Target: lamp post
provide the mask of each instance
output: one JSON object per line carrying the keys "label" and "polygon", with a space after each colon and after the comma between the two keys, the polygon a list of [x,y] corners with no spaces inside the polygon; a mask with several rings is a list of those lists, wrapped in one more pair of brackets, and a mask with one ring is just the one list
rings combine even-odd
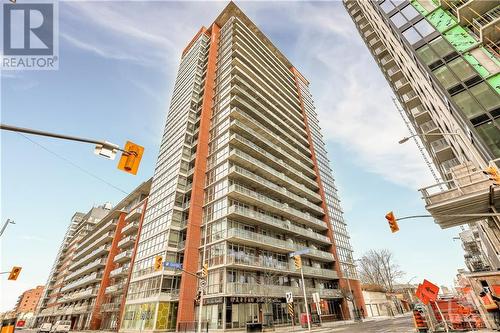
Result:
{"label": "lamp post", "polygon": [[[409,139],[416,137],[423,138],[423,137],[432,136],[458,136],[460,139],[469,150],[469,151],[474,152],[475,150],[471,148],[470,144],[471,143],[464,139],[464,138],[462,134],[457,132],[439,132],[441,133],[416,134],[410,135],[412,136],[405,137],[398,141],[399,145],[400,144],[406,143]],[[477,166],[481,168],[485,166],[485,163],[473,153],[473,155],[474,159],[477,164]]]}
{"label": "lamp post", "polygon": [[348,288],[348,293],[351,299],[352,305],[353,305],[354,319],[354,320],[358,319],[355,317],[358,316],[360,321],[362,321],[362,319],[359,315],[355,300],[354,299],[354,295],[351,288],[350,279],[350,275],[348,269],[346,269],[348,268],[344,269],[344,275],[347,282]]}
{"label": "lamp post", "polygon": [[9,219],[7,219],[4,224],[0,230],[0,235],[1,237],[4,232],[8,224],[15,224],[15,222],[13,220]]}

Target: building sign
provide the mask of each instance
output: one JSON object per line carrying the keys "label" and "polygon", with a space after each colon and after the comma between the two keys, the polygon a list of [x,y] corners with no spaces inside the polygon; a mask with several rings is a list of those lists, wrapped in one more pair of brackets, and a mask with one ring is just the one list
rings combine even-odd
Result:
{"label": "building sign", "polygon": [[228,304],[250,303],[281,303],[283,302],[283,298],[271,297],[228,297]]}

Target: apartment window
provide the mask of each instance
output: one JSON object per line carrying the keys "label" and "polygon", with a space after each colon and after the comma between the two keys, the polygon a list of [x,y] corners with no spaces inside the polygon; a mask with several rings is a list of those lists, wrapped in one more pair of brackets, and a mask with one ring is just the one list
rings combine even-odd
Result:
{"label": "apartment window", "polygon": [[394,23],[397,28],[399,28],[404,25],[407,21],[399,12],[394,15],[390,17],[391,21]]}
{"label": "apartment window", "polygon": [[387,0],[380,5],[380,7],[385,13],[389,13],[391,10],[395,8],[391,1]]}
{"label": "apartment window", "polygon": [[479,134],[492,151],[495,157],[500,157],[500,122],[497,118],[497,120],[483,124],[477,127],[476,128]]}
{"label": "apartment window", "polygon": [[466,81],[470,78],[477,75],[477,74],[474,70],[471,65],[470,65],[465,61],[461,58],[457,58],[449,63],[448,65],[452,70],[460,79],[462,81]]}
{"label": "apartment window", "polygon": [[445,88],[448,89],[455,86],[461,82],[453,75],[453,73],[447,66],[443,65],[435,70],[433,72],[438,80],[442,83]]}
{"label": "apartment window", "polygon": [[416,28],[411,27],[409,28],[403,32],[403,35],[408,42],[413,45],[414,44],[421,39],[421,37],[415,29]]}
{"label": "apartment window", "polygon": [[481,106],[473,97],[468,91],[464,91],[452,97],[455,102],[469,119],[473,118],[479,115],[485,113]]}
{"label": "apartment window", "polygon": [[419,15],[419,14],[416,10],[412,5],[407,5],[409,6],[404,7],[401,11],[406,18],[410,21]]}
{"label": "apartment window", "polygon": [[424,19],[422,19],[422,20],[415,24],[414,26],[417,31],[423,36],[421,37],[425,37],[434,32],[434,28]]}
{"label": "apartment window", "polygon": [[417,50],[417,54],[418,54],[420,59],[427,65],[428,65],[432,64],[440,59],[435,53],[429,46],[430,45],[424,45]]}
{"label": "apartment window", "polygon": [[478,101],[483,105],[485,109],[490,110],[500,107],[500,97],[494,92],[490,88],[487,83],[483,82],[470,88],[471,93],[475,96]]}

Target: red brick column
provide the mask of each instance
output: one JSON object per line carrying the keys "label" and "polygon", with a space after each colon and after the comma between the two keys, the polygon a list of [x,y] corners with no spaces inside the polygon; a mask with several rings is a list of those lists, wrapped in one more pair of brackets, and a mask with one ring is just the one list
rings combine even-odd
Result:
{"label": "red brick column", "polygon": [[[185,259],[183,265],[184,270],[191,273],[196,273],[198,270],[199,254],[199,249],[201,242],[201,230],[204,196],[204,191],[206,168],[208,153],[209,132],[211,123],[216,69],[216,62],[218,49],[219,27],[214,23],[206,33],[210,33],[211,38],[210,42],[206,77],[203,98],[197,149],[196,153],[197,157],[195,162],[191,196],[184,255]],[[182,273],[179,300],[179,304],[177,318],[177,323],[185,321],[195,321],[195,313],[194,300],[197,290],[197,278],[184,272]]]}
{"label": "red brick column", "polygon": [[[333,234],[333,229],[331,224],[325,195],[320,175],[319,168],[314,148],[313,141],[308,122],[308,118],[305,109],[298,79],[307,85],[310,83],[292,66],[291,70],[294,75],[294,78],[299,99],[299,103],[301,108],[308,140],[315,173],[320,195],[322,200],[321,206],[325,214],[323,220],[326,224],[328,228],[327,234],[332,244],[330,247],[330,251],[333,255],[335,260],[335,269],[340,279],[340,289],[348,289],[346,279],[342,278],[343,274],[338,257],[336,244]],[[355,302],[358,308],[364,308],[365,314],[366,312],[365,305],[359,281],[355,280],[350,280],[351,288],[354,293]],[[346,300],[344,297],[342,304],[342,311],[347,320],[350,316]]]}
{"label": "red brick column", "polygon": [[94,306],[92,311],[90,323],[90,330],[99,330],[102,318],[101,305],[105,297],[105,290],[109,285],[110,278],[109,275],[111,271],[115,268],[114,258],[118,251],[118,243],[121,239],[121,231],[125,223],[125,219],[126,213],[120,213],[114,234],[110,250],[106,261],[106,265],[104,269],[103,275]]}

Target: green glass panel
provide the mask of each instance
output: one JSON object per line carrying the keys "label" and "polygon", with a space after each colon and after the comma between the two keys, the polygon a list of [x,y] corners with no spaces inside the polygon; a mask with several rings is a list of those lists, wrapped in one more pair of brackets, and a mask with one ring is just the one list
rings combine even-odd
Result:
{"label": "green glass panel", "polygon": [[428,12],[417,0],[412,0],[411,3],[415,9],[421,13],[421,14],[425,16]]}
{"label": "green glass panel", "polygon": [[485,78],[490,75],[490,74],[486,68],[480,64],[476,58],[472,55],[469,53],[465,53],[464,56],[465,60],[474,67],[479,74],[484,78]]}
{"label": "green glass panel", "polygon": [[495,121],[480,125],[476,128],[479,134],[492,151],[495,157],[500,157],[500,121],[496,119]]}
{"label": "green glass panel", "polygon": [[449,29],[457,24],[457,21],[448,13],[441,8],[438,8],[428,15],[427,18],[431,23],[438,31],[443,32]]}
{"label": "green glass panel", "polygon": [[458,25],[443,34],[446,39],[454,46],[457,51],[463,52],[469,49],[479,43],[462,27]]}
{"label": "green glass panel", "polygon": [[498,94],[500,94],[500,73],[499,73],[487,79],[487,82],[495,89]]}

